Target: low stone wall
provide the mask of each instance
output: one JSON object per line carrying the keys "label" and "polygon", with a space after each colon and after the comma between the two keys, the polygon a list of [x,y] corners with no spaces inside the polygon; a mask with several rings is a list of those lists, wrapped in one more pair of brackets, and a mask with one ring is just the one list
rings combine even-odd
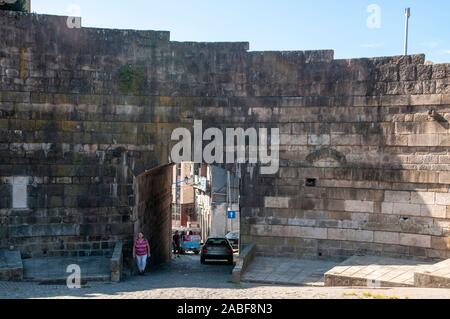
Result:
{"label": "low stone wall", "polygon": [[426,270],[417,272],[414,275],[414,286],[421,288],[450,288],[450,259],[449,259],[434,265]]}
{"label": "low stone wall", "polygon": [[16,251],[0,250],[0,281],[19,281],[23,280],[23,265],[20,252]]}
{"label": "low stone wall", "polygon": [[120,282],[122,277],[123,265],[123,253],[122,251],[123,245],[121,241],[117,242],[113,252],[113,254],[111,258],[111,281],[114,282]]}
{"label": "low stone wall", "polygon": [[446,277],[436,276],[432,274],[422,273],[416,273],[414,278],[415,286],[419,288],[444,288],[449,289],[450,287],[450,278]]}
{"label": "low stone wall", "polygon": [[255,243],[251,243],[244,248],[240,254],[237,261],[232,273],[232,281],[235,283],[239,283],[241,280],[242,276],[246,270],[253,260],[256,254],[256,245]]}

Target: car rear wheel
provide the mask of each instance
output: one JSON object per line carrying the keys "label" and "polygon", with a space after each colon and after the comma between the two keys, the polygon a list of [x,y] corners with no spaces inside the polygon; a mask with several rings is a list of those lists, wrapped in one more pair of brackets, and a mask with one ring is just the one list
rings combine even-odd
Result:
{"label": "car rear wheel", "polygon": [[201,257],[200,262],[201,260],[201,264],[205,264],[205,258]]}
{"label": "car rear wheel", "polygon": [[197,250],[194,250],[194,254],[197,255],[201,252]]}

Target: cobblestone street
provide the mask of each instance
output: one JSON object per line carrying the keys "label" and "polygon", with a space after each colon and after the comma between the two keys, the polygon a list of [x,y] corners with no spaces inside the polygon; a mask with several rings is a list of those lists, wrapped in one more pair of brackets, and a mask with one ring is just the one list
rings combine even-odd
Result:
{"label": "cobblestone street", "polygon": [[335,299],[366,299],[397,298],[401,299],[430,298],[441,298],[450,299],[450,289],[380,289],[376,290],[366,289],[306,287],[269,286],[245,283],[237,285],[230,282],[232,266],[220,264],[201,265],[197,256],[184,256],[170,264],[152,272],[144,277],[128,277],[122,282],[118,284],[104,283],[90,283],[81,289],[69,289],[64,285],[42,285],[33,283],[0,282],[0,298],[109,298],[156,299],[160,298],[167,299],[182,299],[186,298],[205,299],[212,298],[216,299],[283,298],[298,299],[307,298],[322,299],[326,298]]}

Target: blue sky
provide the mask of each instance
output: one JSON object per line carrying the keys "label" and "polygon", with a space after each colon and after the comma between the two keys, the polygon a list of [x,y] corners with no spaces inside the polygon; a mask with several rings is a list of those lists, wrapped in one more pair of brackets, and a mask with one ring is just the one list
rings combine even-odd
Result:
{"label": "blue sky", "polygon": [[[366,57],[392,55],[399,55],[403,53],[404,24],[404,8],[411,7],[412,11],[410,30],[410,53],[425,53],[428,60],[436,62],[450,62],[450,1],[444,0],[262,0],[133,0],[126,1],[114,0],[32,0],[32,11],[39,13],[66,15],[77,15],[79,8],[83,21],[83,26],[96,27],[170,31],[172,41],[249,41],[251,50],[293,50],[334,49],[336,58]],[[368,27],[367,19],[372,22],[380,22],[380,28]],[[380,16],[374,11],[368,11],[369,6],[374,4],[379,8]]]}

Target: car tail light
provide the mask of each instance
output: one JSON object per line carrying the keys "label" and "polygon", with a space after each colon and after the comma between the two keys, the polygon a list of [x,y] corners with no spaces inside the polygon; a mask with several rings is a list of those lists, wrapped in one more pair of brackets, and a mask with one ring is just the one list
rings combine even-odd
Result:
{"label": "car tail light", "polygon": [[206,253],[207,251],[207,245],[204,245],[202,249],[202,253]]}
{"label": "car tail light", "polygon": [[227,247],[227,251],[229,254],[233,254],[233,249],[231,247]]}

